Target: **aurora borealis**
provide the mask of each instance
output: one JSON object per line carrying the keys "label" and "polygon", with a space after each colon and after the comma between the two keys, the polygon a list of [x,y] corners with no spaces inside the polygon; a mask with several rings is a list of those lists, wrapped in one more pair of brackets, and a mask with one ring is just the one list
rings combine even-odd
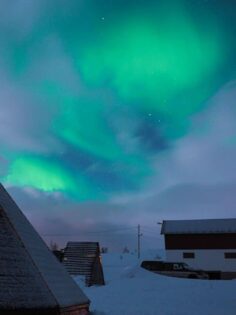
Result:
{"label": "aurora borealis", "polygon": [[[126,16],[122,22],[118,22],[111,31],[104,31],[105,39],[86,50],[83,55],[81,64],[82,72],[87,82],[98,85],[106,81],[110,76],[111,84],[124,101],[144,102],[144,111],[152,110],[169,115],[179,115],[183,117],[193,112],[197,109],[188,104],[180,104],[181,108],[176,109],[177,106],[173,104],[176,97],[189,91],[193,92],[202,85],[203,78],[212,78],[220,66],[223,51],[220,35],[207,29],[202,30],[183,12],[170,12],[169,5],[162,14],[157,7],[151,17],[143,18],[143,12],[134,17]],[[197,105],[199,106],[200,99],[196,99]]]}
{"label": "aurora borealis", "polygon": [[1,69],[0,80],[0,139],[1,143],[0,166],[1,181],[9,187],[23,191],[35,191],[47,197],[57,193],[71,203],[91,202],[105,204],[115,202],[157,195],[161,191],[179,185],[214,185],[220,185],[224,180],[232,184],[236,178],[231,178],[233,164],[227,160],[227,152],[233,158],[235,154],[235,129],[232,120],[235,114],[234,96],[236,73],[236,5],[234,1],[212,0],[162,0],[158,1],[90,0],[36,0],[32,1],[18,0],[14,3],[2,0],[0,4],[0,65]]}

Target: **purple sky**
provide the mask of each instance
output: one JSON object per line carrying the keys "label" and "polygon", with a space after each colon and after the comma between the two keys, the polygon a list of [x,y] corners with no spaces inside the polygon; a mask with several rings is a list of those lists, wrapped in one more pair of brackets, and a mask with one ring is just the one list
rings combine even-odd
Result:
{"label": "purple sky", "polygon": [[[94,1],[61,1],[57,2],[16,0],[13,7],[9,1],[1,1],[0,6],[0,120],[0,179],[28,218],[47,242],[54,241],[63,246],[67,240],[95,240],[113,250],[120,250],[126,246],[134,251],[137,247],[137,224],[141,225],[143,248],[160,248],[163,244],[158,222],[167,219],[227,218],[236,217],[236,123],[236,76],[235,55],[236,45],[234,29],[236,25],[235,4],[230,1],[228,8],[223,1],[192,1],[179,0],[156,3],[152,0],[148,8],[145,1],[101,1],[100,6]],[[167,9],[173,4],[178,8],[172,16]],[[162,31],[156,35],[157,29]]]}

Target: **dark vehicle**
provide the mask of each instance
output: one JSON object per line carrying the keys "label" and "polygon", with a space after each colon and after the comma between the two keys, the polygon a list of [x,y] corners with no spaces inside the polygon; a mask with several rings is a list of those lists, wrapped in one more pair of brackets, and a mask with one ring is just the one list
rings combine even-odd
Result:
{"label": "dark vehicle", "polygon": [[207,273],[201,270],[194,269],[189,266],[185,263],[179,262],[175,262],[155,261],[144,261],[141,263],[141,267],[152,272],[169,276],[193,279],[209,279],[209,277]]}

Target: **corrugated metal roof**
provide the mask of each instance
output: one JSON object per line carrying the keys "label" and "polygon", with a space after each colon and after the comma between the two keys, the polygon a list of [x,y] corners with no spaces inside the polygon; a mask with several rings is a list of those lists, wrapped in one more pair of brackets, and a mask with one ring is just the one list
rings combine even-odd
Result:
{"label": "corrugated metal roof", "polygon": [[236,233],[236,218],[231,218],[233,219],[213,219],[191,220],[164,220],[162,224],[161,234],[199,234],[232,233]]}
{"label": "corrugated metal roof", "polygon": [[89,300],[78,286],[69,275],[65,269],[57,260],[46,245],[1,184],[0,185],[0,275],[0,308],[13,308],[52,307],[56,306],[61,308],[75,305],[88,304]]}

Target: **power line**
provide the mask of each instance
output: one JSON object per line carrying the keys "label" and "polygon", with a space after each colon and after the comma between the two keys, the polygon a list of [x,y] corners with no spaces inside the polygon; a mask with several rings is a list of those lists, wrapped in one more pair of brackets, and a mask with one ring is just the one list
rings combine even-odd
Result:
{"label": "power line", "polygon": [[158,232],[159,231],[158,227],[152,226],[150,226],[142,225],[142,228],[154,231]]}
{"label": "power line", "polygon": [[157,235],[160,235],[159,231],[151,231],[146,229],[142,229],[145,233],[149,233]]}
{"label": "power line", "polygon": [[58,233],[54,234],[54,233],[41,234],[42,236],[47,237],[55,236],[59,237],[66,236],[79,236],[84,233],[85,234],[93,234],[108,233],[112,233],[121,231],[132,230],[137,228],[135,227],[131,227],[129,228],[114,229],[110,230],[92,231],[87,231],[81,230],[81,232],[79,233]]}

